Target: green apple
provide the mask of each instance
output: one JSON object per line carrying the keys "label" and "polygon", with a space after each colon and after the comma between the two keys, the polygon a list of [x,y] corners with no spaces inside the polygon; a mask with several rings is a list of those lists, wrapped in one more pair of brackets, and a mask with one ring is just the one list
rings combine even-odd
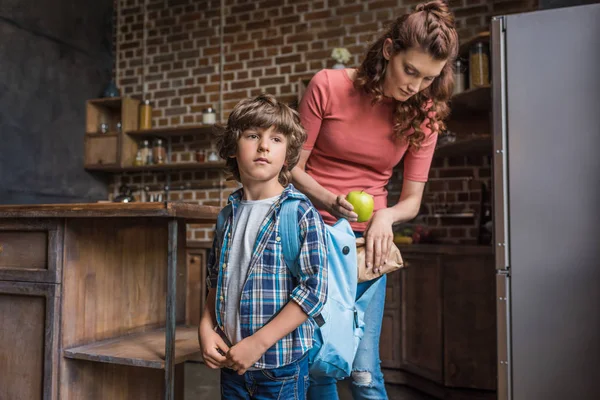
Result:
{"label": "green apple", "polygon": [[373,213],[374,207],[374,200],[372,196],[364,191],[352,191],[347,194],[346,199],[349,202],[353,205],[355,214],[358,214],[358,222],[364,222],[368,221],[371,217]]}

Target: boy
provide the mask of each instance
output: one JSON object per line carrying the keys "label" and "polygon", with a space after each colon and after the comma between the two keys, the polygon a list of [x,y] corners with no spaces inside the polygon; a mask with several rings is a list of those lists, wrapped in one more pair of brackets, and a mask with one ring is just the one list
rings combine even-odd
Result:
{"label": "boy", "polygon": [[[268,398],[291,399],[305,398],[308,384],[308,350],[312,347],[313,321],[307,318],[318,315],[327,298],[326,233],[322,219],[308,199],[290,184],[290,170],[297,164],[306,135],[297,113],[271,96],[264,94],[252,99],[243,100],[235,106],[218,141],[220,156],[226,160],[228,169],[243,187],[230,196],[231,210],[220,234],[216,234],[208,263],[208,297],[199,328],[200,345],[206,365],[212,368],[221,368],[222,398],[263,399]],[[298,221],[301,246],[298,262],[299,276],[293,276],[284,261],[279,216],[282,202],[298,198]]]}

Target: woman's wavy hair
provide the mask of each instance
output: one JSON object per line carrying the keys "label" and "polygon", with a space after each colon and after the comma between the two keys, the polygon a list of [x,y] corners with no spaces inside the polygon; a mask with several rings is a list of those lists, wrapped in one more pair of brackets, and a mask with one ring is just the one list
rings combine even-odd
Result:
{"label": "woman's wavy hair", "polygon": [[236,180],[241,182],[237,158],[231,158],[236,155],[238,140],[244,131],[250,129],[267,129],[273,127],[287,138],[286,156],[284,165],[278,176],[279,183],[285,187],[291,182],[291,170],[298,162],[301,150],[307,136],[305,130],[301,124],[299,114],[284,103],[280,102],[273,96],[269,94],[262,94],[254,98],[244,99],[237,104],[232,111],[225,126],[217,127],[217,147],[220,157],[226,161],[226,167]]}
{"label": "woman's wavy hair", "polygon": [[[359,68],[354,86],[374,97],[373,104],[383,100],[383,85],[388,62],[383,55],[383,46],[386,39],[390,38],[393,43],[393,55],[411,48],[420,48],[437,60],[447,60],[443,69],[428,88],[416,94],[404,102],[397,102],[394,114],[394,133],[399,137],[405,136],[410,145],[419,148],[425,137],[420,125],[429,117],[428,128],[438,132],[446,129],[443,121],[449,113],[448,101],[452,94],[454,83],[454,64],[458,51],[458,37],[454,24],[454,16],[442,0],[420,3],[412,13],[400,16],[367,50],[365,58]],[[412,127],[415,133],[410,134]]]}

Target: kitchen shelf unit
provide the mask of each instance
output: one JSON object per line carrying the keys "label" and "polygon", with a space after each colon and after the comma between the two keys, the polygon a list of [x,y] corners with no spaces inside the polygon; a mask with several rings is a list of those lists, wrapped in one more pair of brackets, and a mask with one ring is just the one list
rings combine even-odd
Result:
{"label": "kitchen shelf unit", "polygon": [[[196,162],[155,164],[151,165],[135,166],[134,162],[138,149],[138,144],[141,139],[160,138],[166,140],[167,154],[167,159],[170,160],[171,139],[174,137],[212,135],[214,131],[214,124],[200,124],[172,127],[158,127],[150,129],[139,130],[138,117],[140,101],[126,96],[116,98],[89,99],[86,104],[86,123],[84,168],[88,171],[110,173],[141,172],[159,172],[188,171],[214,169],[220,170],[225,166],[225,162]],[[103,122],[108,125],[108,133],[100,133],[100,126]],[[121,122],[121,130],[117,129],[117,122]]]}
{"label": "kitchen shelf unit", "polygon": [[[84,142],[85,151],[84,164],[86,169],[100,166],[121,167],[133,164],[137,147],[136,141],[123,133],[129,130],[134,130],[138,128],[138,111],[139,101],[128,97],[113,98],[91,99],[86,102],[86,128]],[[101,133],[101,124],[107,124],[108,133]],[[120,121],[121,125],[120,131],[116,126]]]}

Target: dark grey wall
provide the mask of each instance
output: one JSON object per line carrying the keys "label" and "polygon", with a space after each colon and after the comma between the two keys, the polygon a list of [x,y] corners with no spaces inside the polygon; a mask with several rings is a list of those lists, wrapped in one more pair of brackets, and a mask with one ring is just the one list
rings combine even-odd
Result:
{"label": "dark grey wall", "polygon": [[110,47],[110,24],[113,8],[113,0],[0,0],[0,204],[31,203],[83,202],[107,199],[106,177],[89,174],[83,170],[85,119],[85,103],[87,99],[98,97],[110,79],[112,58]]}

